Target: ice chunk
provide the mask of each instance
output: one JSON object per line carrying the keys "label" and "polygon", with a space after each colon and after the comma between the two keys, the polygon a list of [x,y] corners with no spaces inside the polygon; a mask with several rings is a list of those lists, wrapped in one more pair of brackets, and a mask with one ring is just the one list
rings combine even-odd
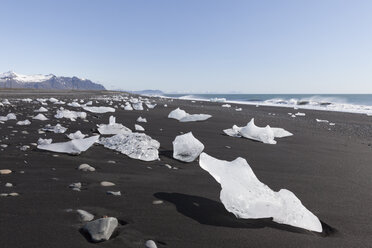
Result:
{"label": "ice chunk", "polygon": [[52,97],[48,100],[52,103],[55,103],[59,101],[58,99]]}
{"label": "ice chunk", "polygon": [[100,113],[115,112],[115,108],[110,107],[106,107],[103,106],[99,107],[83,107],[83,109],[89,112],[96,113]]}
{"label": "ice chunk", "polygon": [[178,120],[181,122],[186,122],[199,121],[203,121],[208,119],[213,116],[206,114],[189,114],[185,111],[180,109],[181,108],[177,108],[169,113],[168,118],[170,118]]}
{"label": "ice chunk", "polygon": [[66,142],[54,143],[42,145],[38,145],[37,148],[40,149],[45,150],[62,153],[67,153],[77,155],[85,151],[91,147],[94,143],[98,141],[99,137],[99,135],[95,136],[94,136],[87,138],[81,139],[77,139]]}
{"label": "ice chunk", "polygon": [[74,121],[78,118],[85,119],[87,115],[86,112],[80,112],[72,111],[63,109],[61,110],[57,110],[57,115],[56,113],[55,118],[66,118],[72,120],[70,121]]}
{"label": "ice chunk", "polygon": [[76,211],[79,215],[81,221],[85,222],[90,221],[94,219],[94,215],[84,210],[78,209]]}
{"label": "ice chunk", "polygon": [[147,122],[146,118],[142,118],[141,115],[139,118],[138,116],[137,122],[141,122],[146,123]]}
{"label": "ice chunk", "polygon": [[229,108],[232,106],[229,104],[223,104],[222,107]]}
{"label": "ice chunk", "polygon": [[174,119],[179,120],[183,118],[187,115],[186,111],[182,110],[179,108],[178,108],[174,110],[169,113],[168,118],[170,118]]}
{"label": "ice chunk", "polygon": [[52,143],[52,139],[45,139],[39,138],[37,142],[38,145],[44,145],[51,144]]}
{"label": "ice chunk", "polygon": [[124,133],[128,133],[132,132],[130,129],[121,124],[117,123],[116,124],[116,119],[114,116],[110,116],[109,120],[109,124],[103,124],[97,125],[99,133],[104,135],[115,134]]}
{"label": "ice chunk", "polygon": [[134,110],[133,109],[130,103],[128,102],[126,102],[125,105],[124,110],[130,111]]}
{"label": "ice chunk", "polygon": [[91,172],[95,171],[95,168],[91,166],[88,164],[81,164],[80,166],[79,164],[78,170],[80,170],[86,172]]}
{"label": "ice chunk", "polygon": [[238,218],[250,219],[265,218],[273,218],[273,222],[290,225],[318,232],[322,232],[322,227],[321,223],[317,217],[302,205],[301,201],[289,190],[282,189],[277,192],[273,191],[266,185],[260,182],[245,159],[239,157],[231,162],[217,159],[212,157],[205,153],[201,153],[199,162],[200,167],[209,172],[212,177],[221,185],[220,199],[227,210],[232,213]]}
{"label": "ice chunk", "polygon": [[33,111],[36,112],[48,112],[48,110],[46,108],[42,107],[38,108],[40,109]]}
{"label": "ice chunk", "polygon": [[238,111],[242,111],[242,108],[237,108],[234,110]]}
{"label": "ice chunk", "polygon": [[138,131],[145,131],[145,130],[141,125],[135,124],[135,130]]}
{"label": "ice chunk", "polygon": [[41,114],[39,114],[35,116],[31,119],[39,120],[44,121],[49,119],[45,116],[46,115]]}
{"label": "ice chunk", "polygon": [[157,104],[146,103],[146,106],[150,109],[156,108],[155,107]]}
{"label": "ice chunk", "polygon": [[326,120],[316,119],[317,122],[321,122],[328,123],[330,121]]}
{"label": "ice chunk", "polygon": [[118,221],[116,218],[112,217],[106,217],[108,218],[103,218],[92,221],[85,224],[83,228],[86,232],[90,234],[92,241],[97,242],[109,240],[109,239],[118,225]]}
{"label": "ice chunk", "polygon": [[21,121],[19,121],[15,124],[18,125],[29,125],[32,123],[30,121],[26,119],[27,120]]}
{"label": "ice chunk", "polygon": [[307,114],[304,113],[298,112],[293,115],[300,116],[305,116]]}
{"label": "ice chunk", "polygon": [[265,127],[257,127],[254,123],[254,118],[252,118],[250,122],[245,126],[243,127],[239,127],[235,125],[230,129],[226,129],[222,131],[226,134],[233,137],[243,137],[254,140],[260,141],[264,143],[271,144],[276,144],[276,142],[273,138],[280,138],[289,136],[293,135],[293,134],[281,128],[272,128],[268,125]]}
{"label": "ice chunk", "polygon": [[15,114],[11,113],[10,113],[5,116],[0,116],[0,121],[17,120],[15,119],[17,119]]}
{"label": "ice chunk", "polygon": [[64,127],[59,124],[56,124],[56,126],[52,126],[49,124],[48,124],[41,130],[46,131],[57,133],[63,133],[68,129]]}
{"label": "ice chunk", "polygon": [[75,133],[71,133],[66,136],[72,140],[77,139],[82,139],[86,137],[87,136],[86,134],[82,134],[81,131],[76,131]]}
{"label": "ice chunk", "polygon": [[103,145],[107,148],[118,151],[126,155],[131,158],[146,161],[151,161],[156,160],[159,158],[158,154],[158,150],[160,146],[160,143],[143,133],[121,133],[112,137],[106,138],[101,138],[99,143]]}
{"label": "ice chunk", "polygon": [[77,102],[74,101],[74,102],[66,104],[69,106],[74,107],[81,107],[81,105]]}
{"label": "ice chunk", "polygon": [[190,132],[185,134],[177,136],[173,142],[173,158],[174,158],[181,161],[187,162],[191,162],[195,160],[200,154],[204,149],[204,145],[197,139],[193,136],[192,132]]}
{"label": "ice chunk", "polygon": [[135,102],[137,103],[132,103],[133,109],[136,110],[143,110],[143,107],[142,102]]}

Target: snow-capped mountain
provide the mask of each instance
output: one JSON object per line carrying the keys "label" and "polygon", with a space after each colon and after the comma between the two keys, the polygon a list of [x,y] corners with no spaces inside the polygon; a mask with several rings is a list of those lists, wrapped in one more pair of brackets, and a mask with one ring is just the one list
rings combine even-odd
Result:
{"label": "snow-capped mountain", "polygon": [[95,83],[89,80],[76,77],[58,77],[52,74],[44,75],[39,74],[35,75],[24,75],[18,74],[12,71],[7,72],[0,74],[0,88],[24,88],[47,89],[64,89],[87,90],[105,90],[104,86],[100,84]]}

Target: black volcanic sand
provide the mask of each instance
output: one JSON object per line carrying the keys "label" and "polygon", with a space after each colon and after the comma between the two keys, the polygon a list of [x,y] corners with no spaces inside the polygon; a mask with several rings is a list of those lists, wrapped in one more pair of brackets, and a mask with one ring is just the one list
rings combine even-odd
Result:
{"label": "black volcanic sand", "polygon": [[[0,116],[11,112],[16,113],[19,120],[29,119],[33,123],[29,126],[16,126],[14,119],[0,125],[0,144],[8,144],[8,148],[0,148],[0,169],[11,169],[14,173],[0,176],[0,193],[19,192],[19,197],[0,197],[0,248],[15,247],[144,247],[144,242],[150,238],[160,247],[372,247],[372,177],[371,117],[365,115],[242,105],[243,111],[237,112],[233,103],[231,108],[221,108],[222,103],[196,102],[178,100],[156,99],[158,106],[150,111],[125,111],[121,109],[114,113],[117,121],[132,129],[139,115],[148,119],[148,123],[138,123],[146,129],[146,133],[161,143],[160,161],[146,162],[132,159],[97,144],[78,156],[60,154],[39,150],[32,146],[28,151],[20,151],[20,146],[36,142],[39,137],[47,137],[57,141],[68,141],[64,134],[38,134],[37,130],[49,123],[53,125],[59,122],[68,129],[66,134],[80,130],[84,133],[92,134],[97,124],[107,123],[111,113],[103,114],[88,113],[87,123],[80,119],[74,122],[67,119],[56,120],[53,116],[60,105],[48,104],[50,121],[39,121],[30,119],[41,105],[20,102],[11,107],[0,107]],[[205,145],[205,152],[219,159],[232,160],[239,156],[246,159],[259,179],[274,190],[285,188],[294,192],[304,205],[321,220],[325,231],[321,234],[275,223],[268,219],[247,220],[237,219],[225,210],[219,199],[220,186],[208,173],[200,168],[197,161],[190,163],[183,163],[172,159],[172,142],[175,136],[190,131]],[[65,211],[69,209],[83,209],[92,213],[97,217],[108,216],[118,217],[120,224],[113,237],[108,241],[95,244],[89,242],[80,230],[82,224],[75,213]],[[222,129],[230,128],[233,124],[244,125],[254,116],[257,126],[269,125],[284,128],[295,135],[291,137],[277,139],[277,145],[269,145],[241,138],[223,136]],[[102,93],[86,92],[53,92],[19,91],[11,90],[0,92],[0,98],[7,98],[12,102],[17,97],[54,97],[69,102],[76,98],[89,98]],[[206,113],[214,116],[205,122],[180,123],[167,117],[168,113],[178,106],[190,113]],[[96,172],[81,172],[76,169],[83,162],[96,168]],[[82,192],[72,191],[68,186],[75,182],[83,182]],[[291,118],[287,112],[306,112],[306,117]],[[325,119],[334,122],[336,126],[316,122],[314,118]],[[98,184],[102,181],[111,181],[117,185],[112,187],[103,187]],[[106,190],[121,191],[121,197],[106,195]],[[13,182],[14,188],[5,188],[5,182]],[[154,205],[153,200],[163,200],[164,204]],[[166,168],[165,164],[176,166],[178,170]],[[63,106],[76,112],[82,109]],[[100,100],[100,105],[107,106],[104,102]],[[21,134],[26,129],[30,134]]]}

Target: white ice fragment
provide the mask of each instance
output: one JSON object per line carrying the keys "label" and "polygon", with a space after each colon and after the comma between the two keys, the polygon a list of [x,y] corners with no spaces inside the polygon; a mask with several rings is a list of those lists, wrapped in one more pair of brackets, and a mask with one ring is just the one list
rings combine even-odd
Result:
{"label": "white ice fragment", "polygon": [[133,109],[136,110],[143,110],[143,107],[142,102],[135,102],[137,103],[132,103]]}
{"label": "white ice fragment", "polygon": [[252,118],[250,122],[245,126],[243,127],[239,127],[235,125],[230,129],[226,129],[222,131],[226,134],[233,137],[243,137],[254,140],[264,142],[262,143],[271,144],[276,144],[276,142],[273,138],[280,138],[289,136],[293,135],[293,134],[281,128],[272,128],[268,125],[265,127],[257,127],[254,123],[254,118]]}
{"label": "white ice fragment", "polygon": [[124,110],[130,111],[134,110],[133,109],[130,103],[128,102],[126,102],[125,105]]}
{"label": "white ice fragment", "polygon": [[52,97],[52,98],[49,99],[49,100],[51,103],[55,103],[59,101],[58,99]]}
{"label": "white ice fragment", "polygon": [[226,108],[230,108],[232,106],[229,104],[223,104],[222,107]]}
{"label": "white ice fragment", "polygon": [[192,132],[190,132],[185,134],[177,136],[173,142],[173,158],[174,158],[181,161],[187,162],[191,162],[195,160],[200,154],[204,149],[204,145],[197,139],[193,136]]}
{"label": "white ice fragment", "polygon": [[206,114],[189,114],[185,111],[180,109],[181,108],[177,108],[169,113],[168,118],[170,118],[178,120],[181,122],[186,122],[199,121],[203,121],[208,119],[213,116]]}
{"label": "white ice fragment", "polygon": [[107,148],[118,151],[126,155],[131,158],[146,161],[153,161],[159,158],[158,154],[158,150],[160,146],[160,143],[143,133],[131,133],[121,133],[111,137],[107,138],[101,138],[99,143],[103,145]]}
{"label": "white ice fragment", "polygon": [[11,104],[8,99],[4,99],[2,102],[3,105],[10,105]]}
{"label": "white ice fragment", "polygon": [[38,108],[40,109],[33,111],[36,112],[41,112],[39,113],[44,112],[48,112],[48,110],[46,108],[42,107]]}
{"label": "white ice fragment", "polygon": [[71,183],[69,186],[69,188],[75,189],[79,189],[80,190],[82,186],[81,182],[76,182],[78,183]]}
{"label": "white ice fragment", "polygon": [[101,186],[106,187],[115,186],[115,184],[111,182],[106,181],[102,181],[100,184]]}
{"label": "white ice fragment", "polygon": [[152,240],[147,240],[145,243],[145,247],[148,248],[157,248],[157,247],[156,243]]}
{"label": "white ice fragment", "polygon": [[85,222],[90,221],[94,219],[94,215],[84,210],[78,209],[75,211],[78,213],[81,220],[81,221]]}
{"label": "white ice fragment", "polygon": [[52,139],[45,139],[39,138],[37,142],[37,145],[47,145],[52,143]]}
{"label": "white ice fragment", "polygon": [[150,109],[154,109],[157,104],[146,103],[146,106]]}
{"label": "white ice fragment", "polygon": [[69,103],[66,105],[73,107],[81,107],[81,105],[77,102],[71,102],[73,103]]}
{"label": "white ice fragment", "polygon": [[234,110],[238,111],[242,111],[242,108],[237,108]]}
{"label": "white ice fragment", "polygon": [[5,116],[0,116],[0,121],[17,120],[15,119],[17,119],[15,114],[14,113],[10,113]]}
{"label": "white ice fragment", "polygon": [[66,136],[72,140],[77,139],[82,139],[86,137],[87,136],[86,134],[82,134],[81,131],[76,131],[75,133],[71,133]]}
{"label": "white ice fragment", "polygon": [[142,118],[141,116],[137,118],[137,122],[141,122],[146,123],[147,122],[146,118]]}
{"label": "white ice fragment", "polygon": [[138,131],[145,131],[145,130],[141,125],[135,124],[135,130]]}
{"label": "white ice fragment", "polygon": [[210,174],[221,186],[220,200],[228,211],[232,213],[238,218],[250,219],[265,218],[273,218],[273,221],[281,224],[285,224],[318,232],[322,232],[322,227],[321,223],[317,217],[302,205],[301,201],[289,190],[282,189],[277,192],[274,191],[260,181],[258,179],[245,159],[239,157],[231,162],[217,159],[212,157],[205,153],[201,153],[199,162],[200,167],[209,172]]}
{"label": "white ice fragment", "polygon": [[121,196],[121,192],[119,191],[108,191],[106,192],[108,195]]}
{"label": "white ice fragment", "polygon": [[46,115],[41,114],[39,114],[35,116],[31,119],[39,120],[44,121],[49,119],[45,116]]}
{"label": "white ice fragment", "polygon": [[328,123],[330,121],[326,120],[316,119],[317,122],[321,122]]}
{"label": "white ice fragment", "polygon": [[174,119],[179,120],[186,116],[187,115],[186,111],[183,110],[179,108],[178,108],[174,110],[169,113],[168,118],[170,118]]}
{"label": "white ice fragment", "polygon": [[32,123],[28,120],[23,120],[25,121],[19,121],[15,124],[18,125],[29,125]]}
{"label": "white ice fragment", "polygon": [[92,221],[85,224],[83,228],[86,232],[90,234],[92,241],[96,242],[105,241],[109,239],[118,225],[118,221],[116,218],[112,217],[106,217],[108,218],[103,218]]}
{"label": "white ice fragment", "polygon": [[66,142],[54,143],[42,145],[38,145],[37,148],[40,149],[45,150],[62,153],[67,153],[77,155],[85,151],[91,147],[94,143],[98,141],[99,137],[98,134],[97,136],[93,136],[88,138],[81,139],[77,139]]}
{"label": "white ice fragment", "polygon": [[110,107],[106,107],[103,106],[99,107],[83,107],[83,109],[89,112],[96,113],[100,113],[115,112],[115,108]]}
{"label": "white ice fragment", "polygon": [[48,124],[41,130],[46,131],[57,133],[63,133],[68,129],[64,127],[59,124],[56,124],[56,126],[52,126],[49,124]]}
{"label": "white ice fragment", "polygon": [[294,114],[297,116],[305,116],[307,114],[304,113],[298,112]]}
{"label": "white ice fragment", "polygon": [[79,164],[78,170],[80,170],[86,172],[91,172],[95,171],[95,168],[87,164],[81,164],[80,166]]}
{"label": "white ice fragment", "polygon": [[116,124],[116,119],[114,116],[110,116],[109,119],[109,124],[103,124],[97,125],[99,133],[105,135],[115,134],[124,133],[131,133],[132,131],[128,128],[121,124],[117,123]]}
{"label": "white ice fragment", "polygon": [[79,112],[67,110],[63,109],[64,110],[57,110],[57,112],[55,116],[54,117],[59,119],[62,118],[66,118],[72,120],[70,121],[74,121],[78,118],[85,119],[87,115],[86,112]]}

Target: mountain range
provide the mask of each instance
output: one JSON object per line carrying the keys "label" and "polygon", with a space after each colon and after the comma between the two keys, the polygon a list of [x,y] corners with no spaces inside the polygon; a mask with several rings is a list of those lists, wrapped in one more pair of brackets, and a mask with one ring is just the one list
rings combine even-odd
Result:
{"label": "mountain range", "polygon": [[44,75],[39,74],[35,75],[24,75],[18,74],[12,71],[7,72],[0,74],[0,88],[22,88],[45,89],[50,89],[65,90],[69,89],[78,90],[105,90],[104,86],[100,84],[92,82],[91,80],[74,77],[56,76],[52,74]]}

